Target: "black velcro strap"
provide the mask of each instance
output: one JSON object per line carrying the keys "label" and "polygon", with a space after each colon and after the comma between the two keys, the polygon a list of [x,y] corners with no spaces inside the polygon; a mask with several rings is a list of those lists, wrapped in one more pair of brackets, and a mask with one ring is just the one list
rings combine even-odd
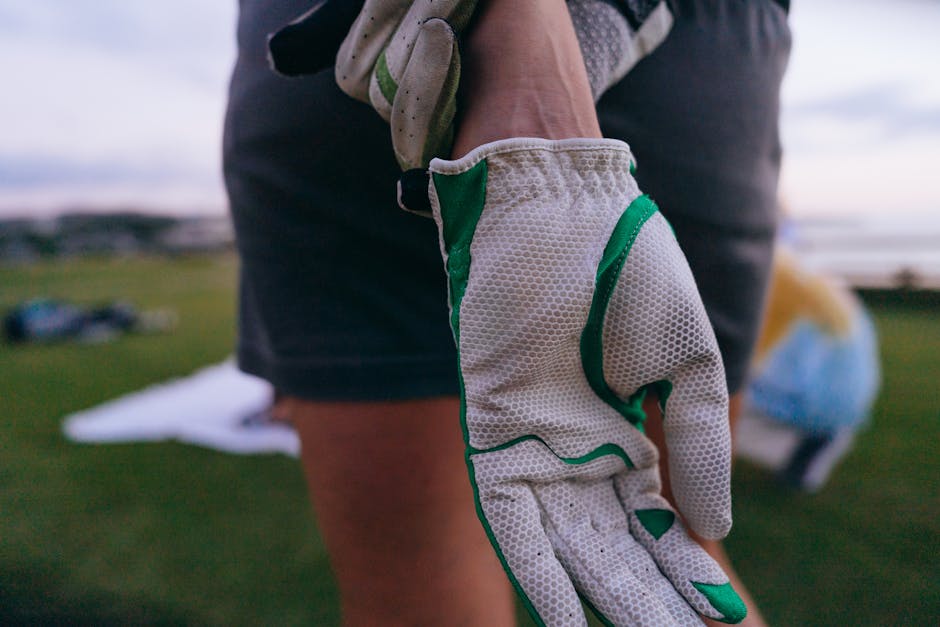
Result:
{"label": "black velcro strap", "polygon": [[425,216],[431,216],[431,209],[429,193],[430,172],[425,169],[418,168],[404,171],[398,181],[398,204],[402,209]]}

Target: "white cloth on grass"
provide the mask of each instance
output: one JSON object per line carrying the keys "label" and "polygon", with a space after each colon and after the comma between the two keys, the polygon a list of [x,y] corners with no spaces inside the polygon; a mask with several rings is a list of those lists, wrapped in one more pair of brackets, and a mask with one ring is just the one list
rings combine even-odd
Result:
{"label": "white cloth on grass", "polygon": [[108,443],[149,442],[173,440],[237,454],[281,453],[292,456],[299,455],[300,444],[296,433],[289,425],[266,418],[273,399],[273,389],[268,382],[240,371],[231,359],[206,367],[189,376],[154,385],[67,416],[63,419],[62,432],[71,441],[83,443]]}

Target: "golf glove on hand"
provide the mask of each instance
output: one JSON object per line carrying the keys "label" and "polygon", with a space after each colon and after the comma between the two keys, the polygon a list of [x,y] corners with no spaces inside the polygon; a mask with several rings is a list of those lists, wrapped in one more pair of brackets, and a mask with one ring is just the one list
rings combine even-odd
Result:
{"label": "golf glove on hand", "polygon": [[[341,22],[349,16],[334,6],[345,0],[325,0],[271,37],[269,45],[273,67],[283,74],[294,75],[317,71],[335,63],[336,80],[341,89],[353,98],[370,104],[390,125],[395,156],[403,170],[425,167],[432,157],[448,154],[453,141],[453,124],[460,73],[460,59],[457,41],[458,35],[468,24],[478,0],[367,0],[363,3],[345,2],[349,5],[361,4],[361,9],[350,26]],[[334,57],[325,52],[324,33],[347,33]]]}
{"label": "golf glove on hand", "polygon": [[635,184],[629,147],[616,140],[566,140],[514,139],[485,144],[457,161],[432,160],[429,192],[449,282],[451,324],[459,353],[463,425],[468,465],[481,520],[505,568],[530,613],[541,625],[586,625],[579,596],[609,624],[655,626],[700,624],[699,615],[738,623],[747,612],[723,571],[686,533],[682,522],[660,493],[657,447],[643,435],[642,399],[647,388],[655,388],[665,412],[664,424],[673,490],[681,513],[694,532],[712,540],[725,536],[731,526],[730,447],[726,385],[719,350],[691,274],[668,223]]}
{"label": "golf glove on hand", "polygon": [[[370,104],[390,124],[395,155],[402,170],[425,169],[432,157],[449,155],[453,139],[453,125],[460,74],[459,36],[471,21],[478,0],[367,0],[360,2],[345,0],[325,0],[270,37],[269,48],[273,67],[282,74],[293,76],[314,73],[335,64],[336,81],[343,91],[354,98]],[[581,47],[595,101],[663,40],[673,24],[666,2],[635,3],[615,0],[568,0],[568,6]]]}

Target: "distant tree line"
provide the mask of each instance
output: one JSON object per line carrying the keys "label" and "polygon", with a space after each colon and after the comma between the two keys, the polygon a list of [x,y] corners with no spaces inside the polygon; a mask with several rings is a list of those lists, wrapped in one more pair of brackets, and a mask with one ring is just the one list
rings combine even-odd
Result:
{"label": "distant tree line", "polygon": [[130,255],[134,254],[212,251],[231,248],[233,241],[232,227],[227,217],[206,217],[184,218],[128,212],[102,214],[88,213],[71,213],[49,220],[17,219],[0,221],[0,262],[26,262],[43,258],[97,254]]}

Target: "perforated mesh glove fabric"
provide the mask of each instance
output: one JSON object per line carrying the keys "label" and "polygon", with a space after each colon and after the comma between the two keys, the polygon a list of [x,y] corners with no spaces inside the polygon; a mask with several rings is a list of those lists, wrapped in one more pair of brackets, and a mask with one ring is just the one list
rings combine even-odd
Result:
{"label": "perforated mesh glove fabric", "polygon": [[666,1],[636,2],[625,0],[567,0],[568,7],[583,56],[593,97],[596,103],[608,89],[625,76],[634,65],[651,52],[663,41],[673,25],[673,18]]}
{"label": "perforated mesh glove fabric", "polygon": [[683,524],[660,494],[656,446],[643,435],[641,404],[644,390],[655,385],[665,408],[664,424],[674,492],[682,514],[694,531],[707,538],[722,538],[730,529],[730,440],[723,369],[717,345],[688,267],[671,230],[648,197],[641,195],[631,174],[632,158],[627,144],[613,140],[562,140],[515,139],[486,144],[457,161],[432,160],[429,190],[449,282],[451,323],[459,353],[463,424],[468,463],[480,517],[505,568],[533,617],[544,625],[584,625],[579,594],[610,624],[651,626],[699,624],[698,614],[738,623],[747,612],[722,571],[686,533]]}
{"label": "perforated mesh glove fabric", "polygon": [[[325,0],[270,37],[269,46],[273,68],[286,75],[301,75],[315,72],[334,64],[337,83],[351,97],[370,104],[390,125],[394,152],[402,170],[425,169],[432,157],[450,154],[457,93],[461,70],[458,37],[470,21],[478,0],[368,0],[361,2],[346,0]],[[623,0],[568,0],[569,11],[580,43],[595,101],[664,39],[672,25],[672,16],[665,2],[631,2]],[[346,33],[340,44],[337,33]]]}

